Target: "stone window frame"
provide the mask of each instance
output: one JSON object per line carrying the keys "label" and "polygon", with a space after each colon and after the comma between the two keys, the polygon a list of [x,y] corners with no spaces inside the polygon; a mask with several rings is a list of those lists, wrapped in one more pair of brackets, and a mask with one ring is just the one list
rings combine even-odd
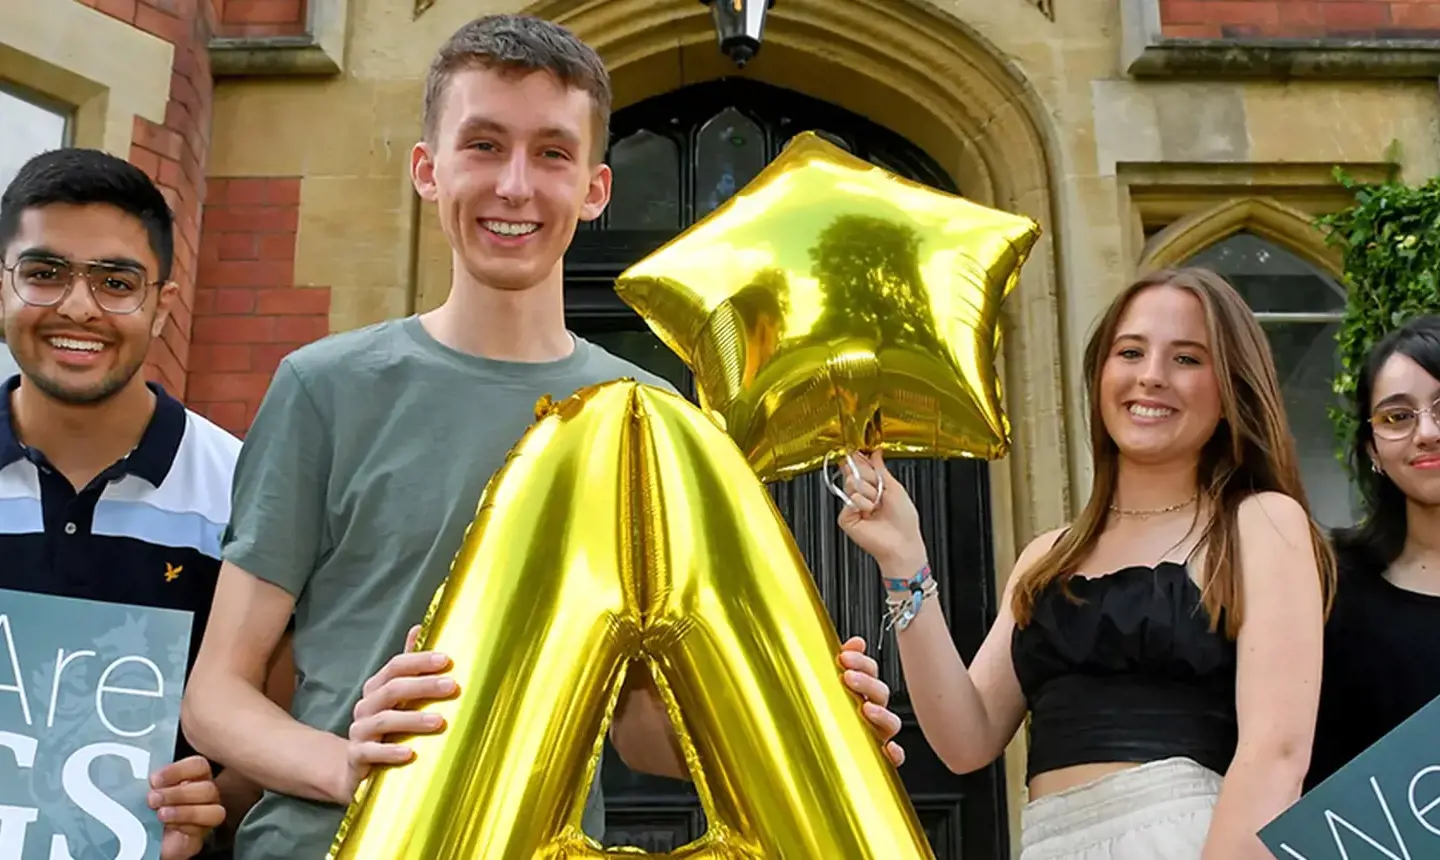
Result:
{"label": "stone window frame", "polygon": [[[58,144],[57,148],[73,146],[76,118],[75,106],[59,101],[3,76],[0,76],[0,98],[8,98],[31,106],[56,117],[63,123]],[[0,177],[0,190],[8,181],[8,177]],[[0,141],[0,149],[6,146]]]}
{"label": "stone window frame", "polygon": [[264,36],[212,37],[209,44],[212,72],[215,77],[272,76],[328,76],[344,74],[345,68],[345,43],[349,13],[349,0],[307,0],[305,29],[300,35]]}
{"label": "stone window frame", "polygon": [[0,4],[0,79],[56,104],[72,109],[69,145],[99,149],[124,158],[130,153],[135,117],[163,124],[170,92],[174,48],[170,43],[90,7],[72,2],[37,4]]}
{"label": "stone window frame", "polygon": [[71,146],[74,137],[75,115],[75,105],[58,100],[43,92],[38,91],[7,77],[0,76],[0,92],[55,114],[63,115],[65,122],[65,128],[62,134],[62,146]]}
{"label": "stone window frame", "polygon": [[1234,233],[1249,230],[1284,247],[1338,277],[1340,254],[1326,246],[1320,231],[1311,224],[1314,218],[1353,205],[1353,195],[1336,181],[1332,172],[1337,166],[1362,183],[1386,180],[1395,166],[1385,161],[1332,164],[1306,163],[1118,164],[1116,170],[1125,222],[1122,245],[1133,274],[1176,263]]}

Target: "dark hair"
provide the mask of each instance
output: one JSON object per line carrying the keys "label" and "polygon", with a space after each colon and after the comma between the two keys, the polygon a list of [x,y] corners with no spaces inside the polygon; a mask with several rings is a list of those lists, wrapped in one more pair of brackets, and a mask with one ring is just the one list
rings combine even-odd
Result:
{"label": "dark hair", "polygon": [[87,205],[106,204],[119,209],[139,220],[146,230],[152,251],[159,265],[158,280],[165,281],[170,278],[174,253],[173,215],[161,191],[140,168],[124,160],[99,150],[80,148],[64,148],[46,152],[32,158],[23,165],[0,197],[0,251],[9,246],[18,232],[22,213],[27,210],[55,204]]}
{"label": "dark hair", "polygon": [[506,14],[481,17],[461,27],[442,46],[430,65],[425,86],[423,117],[423,133],[426,140],[433,141],[449,82],[457,71],[475,68],[498,69],[521,74],[542,71],[551,73],[566,86],[586,92],[591,97],[594,138],[591,157],[598,164],[607,150],[612,97],[609,76],[603,62],[596,52],[567,29],[555,23],[534,16]]}
{"label": "dark hair", "polygon": [[1360,522],[1351,528],[1334,530],[1332,537],[1342,568],[1381,573],[1397,559],[1403,550],[1408,530],[1405,495],[1389,476],[1372,468],[1373,428],[1370,421],[1375,378],[1389,359],[1397,353],[1409,357],[1434,378],[1440,379],[1440,316],[1428,315],[1414,318],[1373,345],[1355,387],[1353,405],[1356,426],[1348,457],[1363,500],[1364,512]]}

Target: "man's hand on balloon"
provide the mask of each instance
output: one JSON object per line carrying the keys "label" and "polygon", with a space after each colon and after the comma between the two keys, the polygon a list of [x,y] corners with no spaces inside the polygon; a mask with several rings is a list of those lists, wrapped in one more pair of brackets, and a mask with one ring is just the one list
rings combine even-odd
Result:
{"label": "man's hand on balloon", "polygon": [[398,734],[433,734],[444,729],[443,719],[438,714],[402,709],[406,706],[453,697],[459,689],[454,680],[441,674],[452,666],[448,656],[435,652],[414,652],[420,628],[417,624],[408,632],[404,653],[395,656],[364,684],[362,697],[355,707],[348,737],[346,772],[341,793],[335,799],[337,803],[349,804],[360,783],[375,765],[402,764],[410,761],[414,753],[409,747],[382,741],[387,736]]}
{"label": "man's hand on balloon", "polygon": [[187,860],[200,853],[209,832],[224,823],[226,815],[218,789],[214,782],[210,762],[197,754],[170,764],[156,772],[150,778],[151,789],[147,798],[148,804],[156,813],[163,826],[160,860]]}
{"label": "man's hand on balloon", "polygon": [[904,763],[905,755],[903,748],[892,740],[901,729],[901,719],[887,708],[891,690],[878,676],[878,663],[865,653],[866,643],[861,637],[853,637],[842,645],[838,661],[846,670],[843,674],[845,685],[865,699],[862,709],[863,716],[869,721],[885,747],[886,754],[897,767]]}

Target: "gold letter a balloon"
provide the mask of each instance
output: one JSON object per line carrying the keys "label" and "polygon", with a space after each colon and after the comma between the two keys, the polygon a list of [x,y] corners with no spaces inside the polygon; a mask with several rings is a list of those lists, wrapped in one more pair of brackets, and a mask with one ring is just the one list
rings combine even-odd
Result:
{"label": "gold letter a balloon", "polygon": [[1037,224],[1026,218],[987,208],[896,176],[807,133],[799,134],[759,176],[714,212],[620,276],[616,291],[693,370],[702,406],[733,438],[763,481],[787,477],[813,469],[828,456],[877,447],[903,456],[999,458],[1008,450],[1009,425],[1002,409],[998,374],[1000,308],[1040,232]]}
{"label": "gold letter a balloon", "polygon": [[604,850],[580,831],[584,801],[624,672],[634,661],[651,674],[668,706],[710,826],[703,838],[663,857],[720,860],[918,860],[934,857],[897,775],[840,676],[838,638],[789,530],[738,449],[699,410],[675,395],[626,380],[589,388],[556,405],[525,435],[491,483],[461,551],[425,622],[420,644],[451,655],[460,692],[455,699],[423,706],[447,721],[441,734],[405,739],[417,756],[405,765],[374,771],[350,808],[329,860],[524,860],[637,856],[636,848]]}

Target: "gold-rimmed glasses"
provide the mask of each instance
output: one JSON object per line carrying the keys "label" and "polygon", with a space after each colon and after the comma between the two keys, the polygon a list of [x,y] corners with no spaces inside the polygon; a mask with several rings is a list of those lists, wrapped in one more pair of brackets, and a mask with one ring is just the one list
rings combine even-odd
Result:
{"label": "gold-rimmed glasses", "polygon": [[160,286],[164,281],[148,281],[145,270],[128,263],[108,261],[71,261],[57,256],[23,256],[12,266],[0,265],[0,271],[10,273],[13,291],[25,304],[37,307],[55,307],[65,300],[73,286],[77,275],[83,278],[97,305],[107,313],[123,315],[133,313],[143,306],[149,288]]}
{"label": "gold-rimmed glasses", "polygon": [[1387,406],[1375,411],[1370,420],[1375,436],[1388,441],[1401,441],[1410,437],[1418,426],[1422,414],[1428,414],[1433,421],[1440,425],[1440,398],[1426,406],[1418,407],[1402,404]]}

